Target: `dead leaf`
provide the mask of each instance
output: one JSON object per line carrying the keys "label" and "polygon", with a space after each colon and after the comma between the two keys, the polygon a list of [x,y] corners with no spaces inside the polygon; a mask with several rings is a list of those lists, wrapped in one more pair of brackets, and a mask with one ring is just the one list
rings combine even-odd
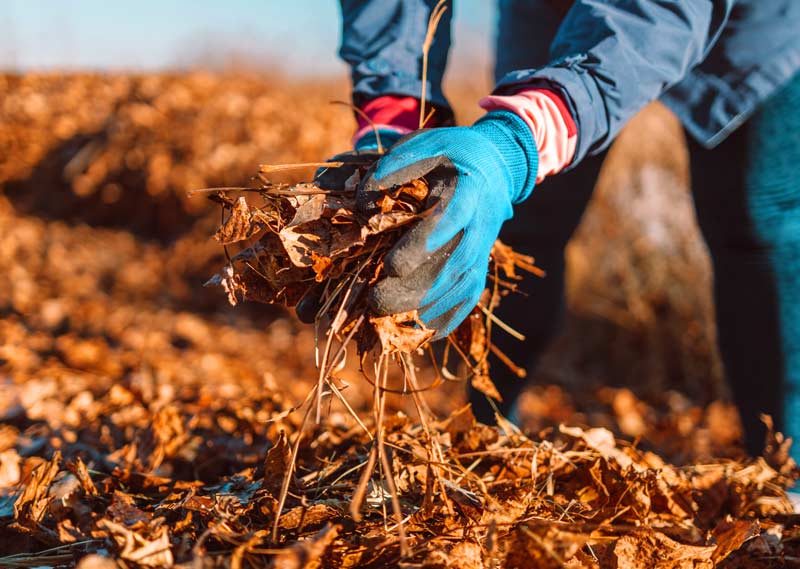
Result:
{"label": "dead leaf", "polygon": [[265,458],[263,485],[274,497],[279,494],[284,478],[289,471],[291,460],[291,449],[287,438],[284,431],[281,429],[278,439],[268,451]]}
{"label": "dead leaf", "polygon": [[173,566],[174,560],[170,545],[168,528],[164,526],[159,527],[150,537],[146,538],[122,525],[107,519],[103,519],[98,522],[98,526],[109,532],[120,550],[119,555],[122,559],[133,562],[146,567],[164,567],[168,568]]}
{"label": "dead leaf", "polygon": [[524,524],[517,527],[514,531],[509,550],[506,556],[504,566],[510,568],[524,568],[533,567],[545,569],[559,569],[574,556],[588,540],[589,536],[581,533],[577,533],[560,528],[559,524],[547,523],[540,524]]}
{"label": "dead leaf", "polygon": [[36,468],[33,473],[32,478],[14,504],[15,520],[23,526],[33,527],[41,522],[53,497],[49,495],[50,486],[60,469],[61,453],[57,450],[52,459]]}
{"label": "dead leaf", "polygon": [[426,342],[435,334],[435,330],[428,329],[419,319],[417,310],[384,317],[370,317],[370,321],[374,326],[379,338],[382,348],[385,353],[399,352],[404,353],[411,353],[415,351]]}
{"label": "dead leaf", "polygon": [[282,529],[301,530],[308,527],[314,528],[319,526],[340,516],[340,514],[336,509],[324,504],[317,504],[310,507],[299,506],[288,511],[281,516],[279,524]]}
{"label": "dead leaf", "polygon": [[721,562],[733,552],[739,549],[744,543],[760,534],[760,525],[758,521],[736,520],[727,519],[720,522],[714,529],[712,533],[716,547],[711,560],[716,564]]}
{"label": "dead leaf", "polygon": [[251,208],[244,197],[239,197],[227,220],[223,224],[214,235],[214,238],[222,244],[226,245],[245,240],[250,238],[267,227],[268,218],[265,214],[256,208]]}
{"label": "dead leaf", "polygon": [[620,537],[614,545],[613,552],[616,569],[642,569],[646,568],[661,569],[712,569],[714,566],[713,557],[716,546],[698,546],[683,544],[673,540],[661,533],[648,529],[643,529],[631,534]]}
{"label": "dead leaf", "polygon": [[339,534],[341,526],[335,525],[327,525],[308,540],[300,541],[282,551],[274,558],[273,565],[274,569],[316,569],[323,566],[322,559],[325,553]]}

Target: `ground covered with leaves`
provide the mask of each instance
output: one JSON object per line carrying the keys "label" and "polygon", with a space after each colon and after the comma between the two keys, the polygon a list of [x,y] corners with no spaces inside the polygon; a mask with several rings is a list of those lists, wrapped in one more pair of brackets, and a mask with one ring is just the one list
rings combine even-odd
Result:
{"label": "ground covered with leaves", "polygon": [[[314,162],[345,148],[353,120],[346,109],[326,102],[344,96],[345,85],[297,85],[271,76],[189,74],[184,76],[1,76],[4,97],[0,104],[0,417],[0,567],[472,567],[792,567],[800,561],[800,524],[783,495],[796,474],[781,436],[772,436],[762,458],[744,459],[739,450],[736,417],[719,386],[708,298],[695,291],[709,276],[681,218],[660,219],[640,189],[661,187],[680,213],[681,156],[665,139],[646,150],[617,148],[616,166],[603,173],[599,195],[571,251],[570,312],[565,334],[545,359],[536,385],[524,396],[525,433],[500,420],[500,428],[477,424],[464,403],[463,383],[453,380],[418,395],[436,418],[423,421],[413,396],[387,396],[381,421],[385,461],[373,451],[373,388],[353,364],[336,370],[336,383],[352,409],[366,417],[366,430],[329,390],[323,400],[323,422],[301,428],[303,416],[294,410],[317,382],[314,330],[276,309],[251,302],[230,308],[224,294],[200,286],[225,263],[224,253],[211,236],[220,223],[218,206],[186,192],[201,187],[249,185],[259,163]],[[618,246],[601,268],[586,261],[599,258],[593,235]],[[657,109],[639,127],[670,132]],[[430,370],[420,369],[420,383],[432,383]],[[624,200],[602,189],[613,186],[628,196]],[[661,170],[641,170],[646,157]],[[634,204],[634,211],[618,212],[621,202]],[[297,467],[283,488],[291,462]]]}

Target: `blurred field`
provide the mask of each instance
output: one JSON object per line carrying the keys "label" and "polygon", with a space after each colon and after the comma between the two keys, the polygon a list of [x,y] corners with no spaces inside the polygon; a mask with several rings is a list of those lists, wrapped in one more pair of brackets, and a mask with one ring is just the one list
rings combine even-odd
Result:
{"label": "blurred field", "polygon": [[[110,449],[123,448],[114,456],[134,469],[171,477],[212,481],[262,461],[267,442],[278,435],[266,418],[294,406],[305,394],[304,380],[315,379],[313,332],[279,309],[252,304],[231,308],[219,291],[201,286],[224,260],[220,247],[209,238],[219,220],[219,209],[202,197],[187,198],[188,190],[246,183],[259,164],[316,161],[346,149],[354,124],[349,109],[328,102],[347,99],[346,83],[304,83],[243,73],[134,76],[56,75],[0,76],[0,445],[0,488],[9,487],[41,463],[42,446],[86,453],[103,463]],[[604,426],[679,463],[737,455],[739,432],[735,412],[728,403],[715,348],[707,255],[694,222],[681,128],[665,109],[654,105],[634,120],[615,144],[579,233],[569,248],[569,313],[565,329],[533,378],[522,408],[527,427],[534,431],[564,423]],[[197,411],[187,418],[193,438],[176,427],[177,446],[142,436],[136,426],[145,414],[158,408],[165,425],[174,420],[172,403]],[[463,385],[450,384],[426,397],[443,416],[464,402]],[[453,85],[451,91],[459,119],[476,116],[476,87]],[[355,407],[369,404],[354,373],[350,390]],[[110,418],[115,428],[105,433],[98,426]],[[396,397],[393,404],[410,412],[408,403]]]}

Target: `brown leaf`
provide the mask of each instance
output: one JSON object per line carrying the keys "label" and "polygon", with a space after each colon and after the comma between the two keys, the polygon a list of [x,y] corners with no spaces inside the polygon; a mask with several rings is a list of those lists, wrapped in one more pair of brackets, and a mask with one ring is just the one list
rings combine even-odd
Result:
{"label": "brown leaf", "polygon": [[53,497],[49,495],[49,489],[60,468],[61,453],[56,451],[51,461],[45,463],[37,467],[32,474],[32,478],[14,504],[15,520],[23,526],[35,527],[43,518]]}
{"label": "brown leaf", "polygon": [[249,238],[261,231],[267,226],[267,219],[264,213],[255,208],[251,209],[244,197],[239,197],[228,218],[214,235],[214,239],[225,245],[235,243]]}
{"label": "brown leaf", "polygon": [[383,233],[401,227],[419,219],[419,215],[415,213],[399,211],[376,214],[370,217],[366,225],[361,228],[360,233],[362,239],[368,236]]}
{"label": "brown leaf", "polygon": [[471,384],[473,388],[487,396],[492,398],[498,401],[502,401],[502,397],[498,390],[487,373],[477,373],[472,375],[471,380]]}
{"label": "brown leaf", "polygon": [[370,321],[373,325],[378,335],[382,348],[385,353],[399,352],[404,353],[412,353],[422,346],[435,334],[435,330],[428,329],[419,319],[417,310],[383,317],[370,317]]}
{"label": "brown leaf", "polygon": [[616,447],[616,441],[614,435],[608,429],[602,428],[595,428],[584,430],[578,427],[568,427],[564,425],[559,425],[559,431],[570,436],[581,439],[585,442],[588,447],[594,450],[607,459],[612,459],[624,468],[631,467],[642,470],[642,466],[635,463],[632,458]]}
{"label": "brown leaf", "polygon": [[116,523],[121,524],[131,530],[136,531],[148,526],[152,521],[152,517],[137,507],[136,506],[132,497],[120,491],[115,491],[111,503],[107,509],[106,513],[110,519]]}
{"label": "brown leaf", "polygon": [[428,196],[429,192],[429,187],[427,183],[424,179],[415,179],[399,187],[395,195],[397,197],[403,194],[409,196],[418,201],[424,203]]}
{"label": "brown leaf", "polygon": [[614,565],[615,569],[642,569],[646,568],[661,569],[713,569],[714,563],[712,559],[716,546],[698,546],[683,544],[673,540],[661,533],[648,529],[643,529],[619,538],[613,548]]}
{"label": "brown leaf", "polygon": [[79,480],[84,491],[87,495],[94,496],[98,494],[97,488],[91,479],[88,469],[83,461],[79,456],[72,462],[67,464],[68,470],[74,474]]}
{"label": "brown leaf", "polygon": [[340,516],[340,514],[336,509],[324,504],[317,504],[309,507],[299,506],[284,513],[280,518],[279,525],[282,529],[286,529],[297,530],[302,532],[304,528],[313,528],[318,527],[329,521]]}
{"label": "brown leaf", "polygon": [[515,529],[513,535],[505,561],[505,567],[512,568],[524,568],[533,567],[545,569],[559,569],[576,554],[588,540],[588,535],[565,530],[552,523],[520,525]]}
{"label": "brown leaf", "polygon": [[442,429],[449,433],[452,441],[472,430],[475,426],[476,420],[470,403],[453,412],[442,425]]}
{"label": "brown leaf", "polygon": [[168,528],[164,525],[154,531],[152,536],[147,538],[129,529],[123,525],[107,519],[103,519],[98,522],[98,526],[108,531],[120,550],[119,555],[122,559],[133,562],[146,567],[173,567],[174,560],[170,544]]}
{"label": "brown leaf", "polygon": [[322,529],[310,539],[298,542],[280,552],[274,559],[273,564],[274,569],[315,569],[323,566],[322,559],[325,553],[339,534],[341,526],[337,525],[328,525]]}
{"label": "brown leaf", "polygon": [[229,302],[233,307],[238,304],[237,292],[243,294],[245,290],[242,286],[239,277],[235,272],[231,265],[227,265],[216,274],[204,283],[203,287],[218,286],[222,287],[226,294]]}
{"label": "brown leaf", "polygon": [[472,541],[462,541],[457,543],[447,550],[437,548],[431,551],[422,563],[422,569],[483,569],[485,566],[483,559],[483,553],[479,544]]}
{"label": "brown leaf", "polygon": [[264,486],[273,496],[277,496],[280,491],[284,478],[287,474],[290,468],[291,462],[291,449],[287,438],[285,432],[281,429],[278,439],[272,447],[267,452],[264,465],[264,476],[263,480]]}
{"label": "brown leaf", "polygon": [[721,521],[714,529],[712,533],[716,546],[712,558],[714,564],[718,564],[732,553],[740,548],[744,543],[760,534],[760,523],[756,520],[735,520],[727,519]]}

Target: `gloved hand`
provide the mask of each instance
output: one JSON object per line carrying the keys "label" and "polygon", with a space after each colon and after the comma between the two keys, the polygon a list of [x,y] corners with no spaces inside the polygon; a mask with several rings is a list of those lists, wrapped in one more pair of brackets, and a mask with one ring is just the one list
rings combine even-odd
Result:
{"label": "gloved hand", "polygon": [[528,198],[535,184],[538,165],[537,147],[529,126],[516,114],[506,111],[492,111],[470,127],[451,127],[416,132],[403,138],[379,161],[360,187],[358,197],[359,210],[368,214],[372,212],[381,188],[389,188],[422,177],[427,180],[430,190],[427,206],[434,209],[432,214],[417,223],[385,257],[385,277],[370,290],[370,304],[379,314],[391,314],[417,309],[423,323],[437,331],[434,339],[444,338],[463,321],[478,302],[485,287],[490,252],[504,221],[512,216],[512,206]]}

